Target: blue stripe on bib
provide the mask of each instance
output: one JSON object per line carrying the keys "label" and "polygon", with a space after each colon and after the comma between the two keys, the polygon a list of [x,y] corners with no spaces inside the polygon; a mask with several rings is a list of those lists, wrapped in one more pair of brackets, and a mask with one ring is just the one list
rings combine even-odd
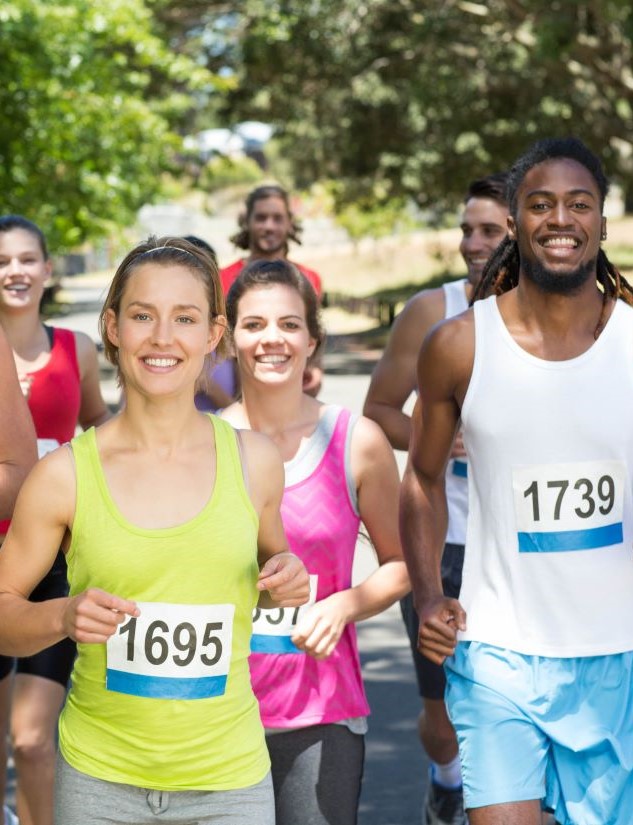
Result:
{"label": "blue stripe on bib", "polygon": [[543,532],[518,532],[519,552],[525,553],[548,552],[562,552],[595,549],[620,544],[623,540],[623,531],[622,522],[585,530],[578,530]]}
{"label": "blue stripe on bib", "polygon": [[226,689],[227,675],[220,675],[211,677],[191,678],[164,677],[130,673],[111,669],[106,669],[106,688],[111,691],[149,698],[172,699],[192,699],[209,698],[223,695]]}
{"label": "blue stripe on bib", "polygon": [[459,459],[453,459],[452,474],[458,477],[463,478],[468,478],[468,466],[467,462]]}
{"label": "blue stripe on bib", "polygon": [[302,654],[305,652],[296,647],[289,636],[278,636],[259,634],[253,634],[251,637],[251,653],[278,654]]}

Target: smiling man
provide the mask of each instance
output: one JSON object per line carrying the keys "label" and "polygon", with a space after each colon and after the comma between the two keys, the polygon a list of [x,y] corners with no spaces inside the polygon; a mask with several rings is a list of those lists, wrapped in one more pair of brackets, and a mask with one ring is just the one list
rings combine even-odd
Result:
{"label": "smiling man", "polygon": [[[419,350],[426,335],[437,322],[465,311],[490,256],[506,235],[508,212],[505,193],[506,173],[499,173],[471,182],[466,195],[460,223],[462,237],[459,249],[467,268],[467,278],[447,283],[441,288],[420,291],[410,300],[396,320],[385,351],[373,374],[363,413],[382,426],[394,449],[408,449],[412,419],[401,409],[416,386],[416,367]],[[418,618],[414,610],[412,596],[408,595],[401,602],[402,614],[411,644],[418,685],[424,706],[418,724],[420,740],[430,760],[430,775],[424,805],[424,825],[461,825],[465,823],[457,740],[446,711],[444,700],[445,680],[443,668],[422,657],[417,650]],[[449,521],[442,561],[442,577],[444,592],[454,597],[459,594],[464,556],[468,499],[467,463],[461,440],[456,439],[446,475]]]}
{"label": "smiling man", "polygon": [[[607,228],[602,212],[608,184],[597,158],[577,139],[539,141],[511,168],[509,180],[509,234],[486,267],[472,310],[439,325],[426,339],[417,367],[421,402],[414,413],[409,461],[402,489],[401,530],[420,620],[419,649],[437,664],[446,661],[448,710],[459,740],[466,803],[471,825],[539,825],[544,800],[564,825],[630,825],[633,802],[633,527],[633,308],[633,292],[599,247]],[[469,461],[469,509],[467,555],[460,601],[443,596],[440,580],[440,559],[447,524],[444,470],[460,420]],[[616,430],[607,425],[617,414],[621,423]]]}

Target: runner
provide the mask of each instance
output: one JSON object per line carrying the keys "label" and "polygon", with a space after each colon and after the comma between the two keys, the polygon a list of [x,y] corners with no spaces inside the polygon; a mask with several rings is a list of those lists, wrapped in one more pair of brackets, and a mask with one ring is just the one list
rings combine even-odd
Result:
{"label": "runner", "polygon": [[[135,248],[118,267],[100,318],[106,355],[117,367],[126,395],[125,410],[97,430],[91,429],[40,461],[24,485],[0,559],[0,649],[7,655],[30,655],[69,636],[79,643],[69,696],[60,718],[60,745],[55,802],[57,825],[87,825],[105,821],[145,825],[167,810],[173,821],[273,823],[273,808],[268,759],[256,702],[249,684],[247,661],[252,611],[260,590],[266,606],[301,604],[308,597],[308,577],[300,561],[287,551],[278,510],[283,484],[282,465],[272,445],[261,436],[246,433],[239,443],[232,428],[214,417],[197,413],[193,403],[195,383],[206,354],[220,344],[224,328],[223,303],[216,267],[192,245],[182,239],[151,239]],[[34,604],[26,598],[51,565],[63,539],[67,556],[70,596]]]}
{"label": "runner", "polygon": [[[230,239],[236,247],[249,252],[248,257],[237,261],[221,270],[220,275],[224,292],[226,296],[232,284],[247,263],[254,260],[262,260],[287,259],[290,241],[300,244],[302,227],[291,209],[289,195],[281,186],[274,184],[267,184],[258,187],[249,193],[242,213],[239,219],[239,231]],[[304,376],[304,391],[314,396],[318,395],[323,380],[323,371],[320,356],[310,360]],[[321,278],[316,272],[300,264],[294,263],[300,272],[306,277],[314,289],[319,300],[323,299]]]}
{"label": "runner", "polygon": [[[12,348],[20,383],[35,425],[40,456],[72,438],[78,424],[85,428],[102,423],[110,417],[99,388],[99,371],[95,345],[87,335],[44,325],[39,314],[46,281],[51,276],[52,266],[43,234],[35,224],[21,216],[0,216],[0,319]],[[12,691],[10,674],[14,666],[14,659],[0,657],[0,728],[5,729],[10,716],[10,734],[17,775],[17,810],[22,825],[51,825],[52,817],[57,718],[63,703],[75,653],[75,645],[69,638],[51,648],[18,661]],[[51,569],[30,597],[35,600],[62,597],[68,594],[65,560],[60,551]],[[0,744],[0,759],[6,764],[6,735]],[[0,522],[0,543],[8,530],[9,521]]]}
{"label": "runner", "polygon": [[[267,734],[275,792],[277,825],[352,825],[356,822],[364,755],[364,736],[369,710],[362,683],[354,622],[381,612],[410,588],[399,544],[397,518],[399,480],[393,454],[376,424],[338,407],[321,404],[302,391],[302,375],[308,358],[323,340],[315,293],[289,261],[254,261],[245,268],[228,293],[227,313],[241,376],[243,397],[222,414],[233,426],[265,432],[278,445],[285,463],[286,483],[281,512],[290,547],[304,560],[311,578],[311,606],[298,612],[256,611],[250,672]],[[380,567],[359,586],[351,587],[352,564],[361,518],[375,547]]]}
{"label": "runner", "polygon": [[[427,333],[439,321],[465,311],[481,276],[487,260],[506,234],[508,211],[505,196],[506,173],[501,173],[471,182],[465,199],[461,223],[462,237],[460,251],[467,267],[467,278],[447,283],[439,289],[423,290],[412,297],[396,320],[384,353],[374,370],[363,412],[381,426],[395,449],[408,449],[412,419],[401,409],[416,387],[416,367],[418,354]],[[430,760],[430,775],[424,802],[424,825],[463,825],[465,818],[457,740],[444,704],[445,678],[443,668],[424,657],[417,651],[418,619],[414,609],[412,595],[408,594],[401,602],[403,618],[409,637],[423,708],[418,722],[420,740]],[[448,507],[448,529],[442,559],[442,582],[445,594],[457,598],[461,584],[468,504],[467,462],[460,435],[454,443],[446,473],[446,488]]]}
{"label": "runner", "polygon": [[[608,185],[598,160],[579,140],[573,139],[539,141],[515,165],[509,175],[509,236],[493,255],[478,289],[473,309],[440,325],[427,337],[419,361],[420,404],[414,413],[410,456],[402,490],[401,528],[420,618],[420,650],[437,664],[447,659],[447,704],[460,744],[466,803],[471,825],[538,825],[543,798],[563,825],[629,825],[633,804],[633,569],[630,552],[633,535],[633,505],[629,478],[633,467],[633,433],[626,414],[616,432],[603,424],[633,403],[633,292],[599,247],[607,232],[602,212]],[[439,570],[447,519],[443,472],[460,419],[469,460],[470,497],[466,564],[460,602],[442,595]]]}

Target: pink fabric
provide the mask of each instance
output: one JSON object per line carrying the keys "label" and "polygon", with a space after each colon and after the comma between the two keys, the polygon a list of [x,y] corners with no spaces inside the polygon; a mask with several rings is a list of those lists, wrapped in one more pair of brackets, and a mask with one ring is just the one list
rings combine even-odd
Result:
{"label": "pink fabric", "polygon": [[[345,446],[350,417],[349,411],[341,410],[331,440],[319,465],[309,477],[285,490],[281,510],[284,526],[291,550],[303,559],[309,573],[318,575],[317,601],[351,586],[352,565],[360,520],[354,511],[348,493],[345,470]],[[250,657],[252,684],[259,703],[264,726],[270,728],[293,728],[340,721],[370,714],[362,682],[355,627],[351,623],[346,628],[333,653],[326,660],[318,661],[306,654],[273,654],[253,653]]]}

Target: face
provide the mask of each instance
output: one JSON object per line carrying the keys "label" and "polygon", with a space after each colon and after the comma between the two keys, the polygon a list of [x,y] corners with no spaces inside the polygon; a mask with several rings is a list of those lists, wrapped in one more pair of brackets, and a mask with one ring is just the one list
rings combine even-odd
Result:
{"label": "face", "polygon": [[316,345],[307,328],[303,298],[294,288],[285,285],[275,284],[270,286],[252,288],[243,295],[238,302],[236,324],[233,339],[243,383],[252,380],[277,385],[293,380],[301,387],[306,364]]}
{"label": "face", "polygon": [[127,388],[135,387],[147,395],[169,395],[185,390],[193,392],[195,382],[203,367],[204,357],[216,347],[224,330],[222,316],[217,319],[219,323],[210,324],[209,317],[210,309],[204,284],[198,276],[184,266],[148,263],[140,266],[130,276],[123,293],[118,316],[111,309],[106,312],[106,325],[108,338],[118,349],[120,372]]}
{"label": "face", "polygon": [[287,242],[291,227],[291,223],[287,208],[282,197],[272,196],[256,201],[248,223],[248,228],[250,243],[250,252],[256,256],[272,258],[285,256]]}
{"label": "face", "polygon": [[485,265],[493,252],[507,234],[507,227],[508,209],[497,201],[487,198],[471,198],[466,202],[461,221],[462,239],[459,249],[468,269],[468,280],[474,286],[480,281]]}
{"label": "face", "polygon": [[0,308],[6,311],[17,311],[30,308],[38,311],[45,283],[51,274],[52,268],[51,262],[45,259],[38,237],[27,230],[18,228],[0,234]]}
{"label": "face", "polygon": [[606,231],[606,222],[601,213],[600,193],[596,181],[585,167],[573,160],[564,158],[543,162],[533,167],[526,175],[517,193],[517,211],[516,220],[509,218],[510,236],[518,241],[521,264],[521,272],[547,292],[563,294],[573,293],[595,275],[596,263],[602,233]]}

